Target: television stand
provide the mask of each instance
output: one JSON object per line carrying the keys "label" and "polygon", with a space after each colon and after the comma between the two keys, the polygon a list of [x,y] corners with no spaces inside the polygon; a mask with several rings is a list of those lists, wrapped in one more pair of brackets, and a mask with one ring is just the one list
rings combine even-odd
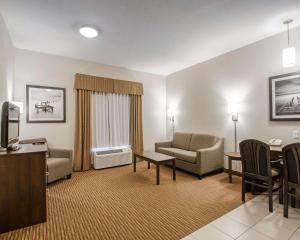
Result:
{"label": "television stand", "polygon": [[6,232],[44,222],[46,221],[46,157],[47,147],[44,145],[35,145],[23,144],[22,147],[15,151],[0,152],[0,181],[1,185],[0,196],[0,234]]}

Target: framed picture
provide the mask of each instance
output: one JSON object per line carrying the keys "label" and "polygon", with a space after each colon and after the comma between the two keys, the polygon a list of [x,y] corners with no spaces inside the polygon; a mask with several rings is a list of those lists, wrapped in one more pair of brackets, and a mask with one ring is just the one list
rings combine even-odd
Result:
{"label": "framed picture", "polygon": [[27,123],[62,123],[66,122],[66,101],[65,92],[66,92],[65,88],[50,87],[30,85],[26,85],[26,89]]}
{"label": "framed picture", "polygon": [[283,74],[285,75],[274,76],[269,78],[269,83],[270,105],[270,121],[296,121],[300,120],[300,72],[293,72],[295,73]]}

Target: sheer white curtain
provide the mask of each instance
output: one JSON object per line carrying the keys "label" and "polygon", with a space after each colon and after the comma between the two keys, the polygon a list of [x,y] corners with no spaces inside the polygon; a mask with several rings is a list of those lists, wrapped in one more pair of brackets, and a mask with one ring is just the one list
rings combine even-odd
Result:
{"label": "sheer white curtain", "polygon": [[130,99],[129,95],[123,94],[114,94],[110,93],[108,94],[109,112],[109,121],[110,127],[109,125],[110,133],[110,142],[111,146],[120,146],[129,145],[129,135],[130,113]]}
{"label": "sheer white curtain", "polygon": [[93,93],[92,96],[92,143],[93,148],[97,148],[106,147],[110,146],[109,125],[109,119],[108,98],[106,93]]}
{"label": "sheer white curtain", "polygon": [[99,93],[97,92],[92,94],[92,121],[93,127],[92,132],[93,148],[100,148],[109,147],[124,146],[129,145],[130,105],[130,99],[129,95],[125,94],[107,93]]}

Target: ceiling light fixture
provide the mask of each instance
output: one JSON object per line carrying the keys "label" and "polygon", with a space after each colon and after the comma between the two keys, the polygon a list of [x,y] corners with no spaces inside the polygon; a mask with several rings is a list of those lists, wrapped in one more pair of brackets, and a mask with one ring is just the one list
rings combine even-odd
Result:
{"label": "ceiling light fixture", "polygon": [[296,56],[295,49],[294,47],[290,47],[290,37],[289,28],[289,24],[293,22],[293,21],[294,20],[290,19],[283,22],[287,27],[287,33],[288,47],[282,50],[282,61],[283,67],[293,67],[295,64],[295,60]]}
{"label": "ceiling light fixture", "polygon": [[81,35],[87,38],[94,38],[98,36],[98,30],[94,27],[86,25],[81,27],[80,26],[79,32]]}

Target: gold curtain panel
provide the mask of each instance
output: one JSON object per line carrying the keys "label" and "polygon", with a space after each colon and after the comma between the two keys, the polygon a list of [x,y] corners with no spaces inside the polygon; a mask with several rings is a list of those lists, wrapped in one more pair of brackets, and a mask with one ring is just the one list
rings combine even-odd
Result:
{"label": "gold curtain panel", "polygon": [[83,171],[91,169],[91,154],[92,138],[91,113],[91,91],[79,89],[76,90],[75,113],[75,133],[74,160],[73,167],[74,171]]}
{"label": "gold curtain panel", "polygon": [[142,96],[138,95],[130,95],[130,141],[132,149],[135,152],[142,152],[143,150],[143,136],[142,115]]}
{"label": "gold curtain panel", "polygon": [[107,92],[124,94],[137,95],[143,95],[143,83],[121,80],[113,79],[87,75],[77,73],[75,76],[75,84],[74,88],[79,89],[100,92]]}

